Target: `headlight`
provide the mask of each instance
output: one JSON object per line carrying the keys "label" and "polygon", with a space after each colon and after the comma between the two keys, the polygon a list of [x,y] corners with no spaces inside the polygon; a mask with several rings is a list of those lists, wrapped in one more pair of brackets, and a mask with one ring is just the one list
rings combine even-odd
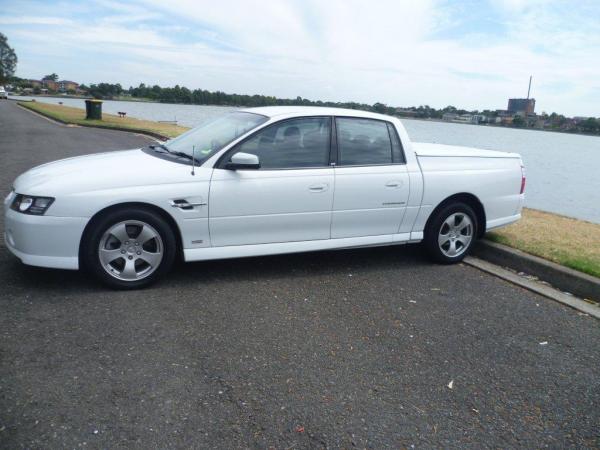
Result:
{"label": "headlight", "polygon": [[36,215],[43,215],[49,207],[53,202],[55,198],[47,197],[40,197],[17,194],[13,200],[11,205],[11,209],[22,213]]}

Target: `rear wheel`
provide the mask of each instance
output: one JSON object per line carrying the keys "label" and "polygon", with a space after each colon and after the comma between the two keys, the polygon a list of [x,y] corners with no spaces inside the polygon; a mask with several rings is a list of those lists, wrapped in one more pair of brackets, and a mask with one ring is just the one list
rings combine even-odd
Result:
{"label": "rear wheel", "polygon": [[121,289],[134,289],[144,287],[152,283],[169,271],[175,259],[176,241],[169,224],[159,215],[152,211],[141,208],[133,208],[112,211],[95,221],[85,239],[82,258],[84,266],[101,281],[111,287]]}
{"label": "rear wheel", "polygon": [[463,203],[452,203],[440,209],[431,220],[426,230],[424,242],[430,256],[437,262],[448,264],[459,262],[466,256],[474,244],[477,234],[477,221],[475,213],[471,207]]}

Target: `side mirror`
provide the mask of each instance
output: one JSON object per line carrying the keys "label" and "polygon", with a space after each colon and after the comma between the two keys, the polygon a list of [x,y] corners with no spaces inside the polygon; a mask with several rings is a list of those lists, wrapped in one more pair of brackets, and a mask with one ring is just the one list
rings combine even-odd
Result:
{"label": "side mirror", "polygon": [[260,168],[260,164],[259,159],[257,155],[242,152],[238,152],[231,156],[230,162],[226,164],[225,168],[229,170],[255,170]]}

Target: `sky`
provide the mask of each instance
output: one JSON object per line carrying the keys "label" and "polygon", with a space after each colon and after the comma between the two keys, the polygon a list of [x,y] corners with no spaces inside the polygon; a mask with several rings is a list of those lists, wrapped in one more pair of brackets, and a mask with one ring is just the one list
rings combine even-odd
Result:
{"label": "sky", "polygon": [[451,105],[467,109],[505,109],[509,97],[526,97],[529,76],[533,74],[532,97],[536,98],[536,112],[556,112],[571,116],[600,116],[600,0],[480,0],[476,1],[424,0],[259,0],[140,0],[58,1],[1,0],[0,27],[19,57],[16,76],[38,79],[54,71],[63,79],[89,84],[102,82],[119,83],[126,87],[139,85],[182,86],[242,94],[260,94],[291,98],[299,96],[313,100],[379,102],[394,106],[428,105],[439,108]]}

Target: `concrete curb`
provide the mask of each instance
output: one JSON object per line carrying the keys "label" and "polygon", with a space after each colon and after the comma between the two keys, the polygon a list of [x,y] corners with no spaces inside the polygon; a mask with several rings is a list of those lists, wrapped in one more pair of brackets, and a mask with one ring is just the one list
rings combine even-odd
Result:
{"label": "concrete curb", "polygon": [[550,286],[520,276],[513,272],[483,260],[473,257],[466,257],[464,263],[483,271],[508,281],[519,286],[541,295],[596,318],[600,320],[600,307],[596,305],[580,299],[571,295],[568,295]]}
{"label": "concrete curb", "polygon": [[120,131],[133,133],[147,136],[153,138],[162,142],[170,139],[169,137],[153,132],[138,129],[122,128],[114,126],[99,126],[76,123],[67,122],[34,110],[22,105],[17,102],[17,106],[32,113],[51,121],[56,123],[69,126],[82,127]]}
{"label": "concrete curb", "polygon": [[568,292],[582,298],[591,300],[600,303],[600,279],[574,270],[506,246],[483,239],[477,242],[473,249],[473,255],[497,265],[510,268],[519,272],[523,272],[548,282],[553,286],[563,291]]}

